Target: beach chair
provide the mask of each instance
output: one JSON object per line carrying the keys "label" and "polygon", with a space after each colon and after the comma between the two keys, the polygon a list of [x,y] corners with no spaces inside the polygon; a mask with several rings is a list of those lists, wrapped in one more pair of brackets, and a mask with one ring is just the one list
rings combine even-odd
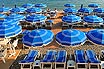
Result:
{"label": "beach chair", "polygon": [[42,68],[41,66],[42,69],[47,68],[52,69],[53,65],[54,61],[55,63],[55,59],[56,51],[54,50],[48,50],[46,54],[41,61]]}
{"label": "beach chair", "polygon": [[87,69],[87,63],[88,65],[85,55],[84,50],[75,50],[75,55],[76,67],[78,69]]}
{"label": "beach chair", "polygon": [[[19,62],[20,66],[21,64],[21,69],[31,69],[34,61],[35,61],[39,54],[40,53],[36,50],[30,50],[28,54],[26,55],[24,59]],[[26,67],[26,65],[29,65],[29,67]]]}
{"label": "beach chair", "polygon": [[45,21],[45,26],[46,28],[50,28],[51,29],[53,24],[53,20],[49,20]]}
{"label": "beach chair", "polygon": [[[100,62],[97,57],[94,51],[92,50],[87,50],[86,53],[89,64],[89,69],[92,69],[90,68],[94,69],[94,68],[99,69],[99,66]],[[95,67],[96,65],[98,67]],[[93,67],[93,66],[94,66],[94,67]]]}
{"label": "beach chair", "polygon": [[58,51],[55,62],[55,69],[58,69],[56,68],[61,69],[65,69],[66,65],[67,52],[65,50],[61,50],[59,51]]}

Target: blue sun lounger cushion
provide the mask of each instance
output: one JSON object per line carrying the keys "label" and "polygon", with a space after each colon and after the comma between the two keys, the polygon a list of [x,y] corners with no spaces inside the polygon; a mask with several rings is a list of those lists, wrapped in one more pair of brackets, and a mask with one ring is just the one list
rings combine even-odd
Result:
{"label": "blue sun lounger cushion", "polygon": [[59,50],[56,58],[56,62],[66,62],[66,51],[64,50],[60,50],[60,52]]}
{"label": "blue sun lounger cushion", "polygon": [[96,57],[96,55],[94,51],[92,50],[87,50],[86,53],[88,60],[90,63],[100,63],[100,62]]}
{"label": "blue sun lounger cushion", "polygon": [[21,60],[20,63],[25,63],[34,62],[35,57],[37,57],[38,53],[38,51],[36,50],[31,50],[27,55],[25,59]]}
{"label": "blue sun lounger cushion", "polygon": [[76,50],[75,52],[76,60],[75,58],[77,64],[78,63],[86,63],[88,61],[86,60],[84,54],[85,56],[84,51],[85,50]]}

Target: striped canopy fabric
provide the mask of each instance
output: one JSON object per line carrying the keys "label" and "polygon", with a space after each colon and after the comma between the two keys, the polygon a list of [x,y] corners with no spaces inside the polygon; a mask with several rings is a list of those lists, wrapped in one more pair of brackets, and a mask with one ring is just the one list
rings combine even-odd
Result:
{"label": "striped canopy fabric", "polygon": [[78,11],[74,8],[67,8],[63,10],[65,13],[76,13]]}
{"label": "striped canopy fabric", "polygon": [[48,6],[45,4],[39,3],[41,4],[35,4],[35,7],[42,8],[46,8]]}
{"label": "striped canopy fabric", "polygon": [[25,11],[28,13],[38,13],[42,12],[42,9],[40,8],[30,8]]}
{"label": "striped canopy fabric", "polygon": [[85,16],[84,19],[84,21],[88,23],[92,23],[93,25],[93,23],[98,24],[103,22],[103,19],[95,15],[88,15],[90,16]]}
{"label": "striped canopy fabric", "polygon": [[63,46],[74,46],[84,43],[86,39],[86,37],[85,33],[80,31],[81,30],[70,29],[66,29],[68,30],[64,30],[60,32],[56,35],[56,41]]}
{"label": "striped canopy fabric", "polygon": [[99,13],[104,13],[104,8],[97,8],[93,10],[94,12]]}
{"label": "striped canopy fabric", "polygon": [[5,14],[0,14],[0,18],[3,19],[7,17]]}
{"label": "striped canopy fabric", "polygon": [[49,44],[53,39],[54,35],[50,30],[42,29],[36,29],[38,30],[34,30],[29,33],[27,33],[27,34],[23,36],[22,41],[23,39],[22,43],[23,41],[24,45],[29,46],[33,46],[34,47],[39,46],[43,46]]}
{"label": "striped canopy fabric", "polygon": [[46,16],[38,14],[33,14],[35,15],[31,15],[26,17],[26,21],[31,22],[39,22],[44,21],[48,18]]}
{"label": "striped canopy fabric", "polygon": [[81,17],[74,15],[67,15],[69,16],[64,16],[62,19],[63,22],[66,22],[72,24],[76,23],[81,21]]}
{"label": "striped canopy fabric", "polygon": [[104,29],[94,29],[89,31],[88,30],[87,35],[88,39],[97,44],[104,45]]}
{"label": "striped canopy fabric", "polygon": [[98,4],[96,4],[92,3],[94,4],[89,4],[88,7],[95,8],[96,8],[100,5]]}
{"label": "striped canopy fabric", "polygon": [[75,5],[73,4],[66,4],[63,6],[68,7],[75,7]]}
{"label": "striped canopy fabric", "polygon": [[30,30],[24,30],[21,34],[26,35],[24,34],[30,33]]}
{"label": "striped canopy fabric", "polygon": [[30,8],[34,6],[33,4],[27,3],[28,4],[24,4],[20,7],[26,8]]}
{"label": "striped canopy fabric", "polygon": [[0,25],[0,38],[8,38],[13,37],[21,33],[22,31],[22,30],[21,26],[15,25]]}
{"label": "striped canopy fabric", "polygon": [[1,9],[0,7],[0,12],[9,12],[10,10],[10,8],[8,7],[2,7]]}
{"label": "striped canopy fabric", "polygon": [[12,8],[10,11],[10,12],[15,13],[24,13],[26,9],[22,7],[14,7],[16,8]]}
{"label": "striped canopy fabric", "polygon": [[92,9],[88,8],[81,8],[77,11],[83,13],[91,13],[92,11]]}

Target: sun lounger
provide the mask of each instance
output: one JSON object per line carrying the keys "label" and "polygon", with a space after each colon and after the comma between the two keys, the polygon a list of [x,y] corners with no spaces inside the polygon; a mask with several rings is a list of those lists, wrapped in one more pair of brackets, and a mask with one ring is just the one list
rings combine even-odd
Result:
{"label": "sun lounger", "polygon": [[[96,69],[99,69],[99,66],[100,62],[97,57],[94,51],[92,50],[87,50],[86,53],[89,64],[89,69],[92,68],[91,66],[97,66],[98,68]],[[93,69],[94,69],[95,68],[93,68]]]}
{"label": "sun lounger", "polygon": [[41,61],[42,67],[42,69],[44,69],[44,67],[52,69],[53,62],[55,62],[55,59],[56,51],[52,50],[48,50],[46,54]]}
{"label": "sun lounger", "polygon": [[[18,63],[21,65],[21,69],[25,69],[23,68],[27,69],[31,69],[32,67],[33,62],[34,62],[38,55],[38,51],[36,50],[30,50],[30,51],[23,60],[22,60]],[[29,68],[25,68],[26,65],[29,65]]]}
{"label": "sun lounger", "polygon": [[[58,51],[58,53],[56,57],[55,65],[55,69],[58,69],[56,68],[61,69],[65,69],[66,65],[66,62],[67,54],[65,50],[62,50]],[[61,67],[61,65],[62,65],[62,66]]]}
{"label": "sun lounger", "polygon": [[[88,65],[85,55],[84,50],[75,50],[75,58],[76,64],[77,68],[76,66],[77,69],[86,68],[87,69],[87,63]],[[82,67],[83,66],[85,67]]]}

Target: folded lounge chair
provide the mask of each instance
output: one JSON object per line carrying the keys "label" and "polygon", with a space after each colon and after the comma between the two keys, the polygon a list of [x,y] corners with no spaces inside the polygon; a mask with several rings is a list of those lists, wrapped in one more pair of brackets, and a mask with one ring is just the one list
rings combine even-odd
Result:
{"label": "folded lounge chair", "polygon": [[96,69],[99,69],[99,66],[100,62],[97,57],[94,51],[92,50],[87,50],[86,53],[89,64],[89,68],[90,69],[90,68],[95,69],[90,66],[97,66],[98,68]]}
{"label": "folded lounge chair", "polygon": [[[42,69],[44,68],[44,67],[52,69],[53,62],[55,62],[55,59],[56,51],[52,50],[48,50],[46,54],[41,61],[42,67]],[[48,66],[49,67],[47,67],[47,66]]]}
{"label": "folded lounge chair", "polygon": [[[58,51],[58,53],[56,57],[55,65],[55,69],[59,68],[60,69],[65,69],[66,65],[67,52],[65,50],[62,50]],[[61,65],[62,65],[62,66],[61,67]]]}
{"label": "folded lounge chair", "polygon": [[[86,68],[87,69],[87,63],[88,65],[85,55],[84,50],[75,50],[75,58],[77,69]],[[81,66],[81,67],[80,68],[80,66]],[[85,67],[82,67],[83,66]]]}
{"label": "folded lounge chair", "polygon": [[[23,68],[27,69],[31,69],[32,67],[33,62],[34,62],[38,55],[38,51],[36,50],[30,50],[30,52],[26,55],[24,59],[19,62],[20,66],[21,64],[21,69],[25,69]],[[25,65],[30,65],[30,67],[29,68],[25,68]]]}

